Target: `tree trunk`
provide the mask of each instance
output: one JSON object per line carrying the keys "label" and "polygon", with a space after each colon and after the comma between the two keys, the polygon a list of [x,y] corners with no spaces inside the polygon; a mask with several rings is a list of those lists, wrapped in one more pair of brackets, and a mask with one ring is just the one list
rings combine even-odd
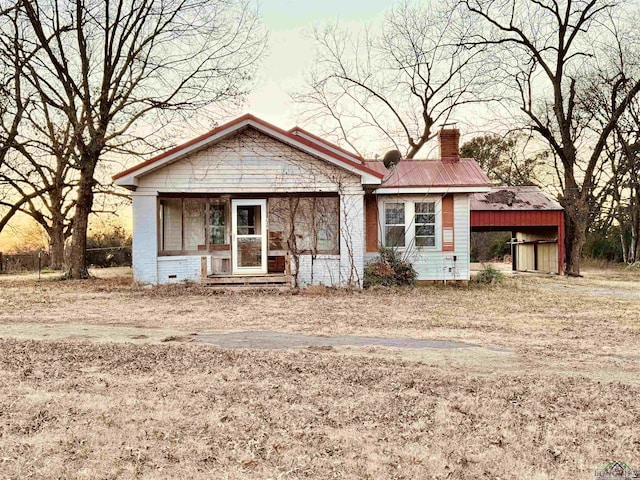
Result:
{"label": "tree trunk", "polygon": [[586,197],[578,193],[576,188],[565,189],[564,205],[565,211],[565,234],[566,274],[570,276],[580,276],[580,270],[583,248],[586,241],[586,235],[588,224],[588,203]]}
{"label": "tree trunk", "polygon": [[56,270],[60,270],[64,268],[65,261],[64,254],[65,240],[63,219],[54,218],[49,232],[50,240],[49,244],[50,248],[50,268]]}
{"label": "tree trunk", "polygon": [[620,236],[622,251],[623,262],[625,263],[629,263],[629,259],[630,257],[627,250],[627,246],[625,236],[625,229],[620,225]]}
{"label": "tree trunk", "polygon": [[[69,279],[84,279],[89,277],[86,262],[86,251],[88,224],[88,220],[89,216],[92,211],[93,202],[94,168],[86,168],[81,170],[78,186],[77,200],[75,208],[75,213],[72,226],[72,236],[71,249],[69,261],[69,270],[66,275]],[[91,160],[83,160],[83,163],[87,162],[91,162]],[[95,166],[95,161],[91,163]]]}

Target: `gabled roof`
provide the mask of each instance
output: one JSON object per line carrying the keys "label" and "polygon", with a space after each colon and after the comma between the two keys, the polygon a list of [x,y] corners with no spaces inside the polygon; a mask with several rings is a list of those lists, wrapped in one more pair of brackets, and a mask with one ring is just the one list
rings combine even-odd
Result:
{"label": "gabled roof", "polygon": [[117,184],[122,186],[133,187],[137,186],[137,178],[146,174],[150,173],[191,153],[210,146],[231,135],[243,129],[250,127],[291,146],[361,176],[363,183],[378,185],[384,176],[377,171],[369,168],[361,158],[306,132],[301,129],[294,129],[297,133],[286,131],[250,114],[246,114],[187,142],[113,176]]}
{"label": "gabled roof", "polygon": [[493,187],[489,193],[477,193],[471,196],[470,206],[472,211],[560,211],[564,209],[553,197],[535,186],[528,186],[506,187],[498,186],[500,187]]}
{"label": "gabled roof", "polygon": [[377,160],[365,162],[368,167],[384,175],[383,183],[378,187],[377,193],[392,193],[420,189],[441,190],[452,189],[469,192],[478,191],[487,191],[492,183],[474,159],[462,158],[456,161],[446,160],[426,160],[404,159],[388,170],[381,161]]}

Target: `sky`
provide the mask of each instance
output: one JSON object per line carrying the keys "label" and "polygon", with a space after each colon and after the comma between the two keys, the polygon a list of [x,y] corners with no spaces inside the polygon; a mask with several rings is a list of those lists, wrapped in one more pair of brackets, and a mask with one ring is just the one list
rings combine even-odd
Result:
{"label": "sky", "polygon": [[324,0],[320,1],[298,0],[260,0],[259,6],[264,25],[269,33],[269,54],[264,58],[257,75],[257,83],[249,97],[245,110],[282,128],[288,129],[297,123],[298,109],[288,94],[304,86],[305,74],[310,68],[313,57],[314,47],[312,40],[308,36],[314,26],[339,20],[342,25],[350,29],[360,29],[369,23],[378,21],[393,4],[388,0]]}

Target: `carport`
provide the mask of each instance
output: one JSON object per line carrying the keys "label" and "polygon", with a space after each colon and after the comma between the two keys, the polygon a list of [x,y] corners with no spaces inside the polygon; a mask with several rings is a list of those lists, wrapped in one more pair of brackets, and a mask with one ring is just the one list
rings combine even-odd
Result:
{"label": "carport", "polygon": [[470,219],[472,232],[500,231],[510,231],[512,239],[512,267],[514,271],[535,271],[560,274],[564,271],[564,212],[562,207],[555,199],[536,186],[523,186],[519,187],[493,187],[489,193],[476,193],[471,195],[471,210]]}

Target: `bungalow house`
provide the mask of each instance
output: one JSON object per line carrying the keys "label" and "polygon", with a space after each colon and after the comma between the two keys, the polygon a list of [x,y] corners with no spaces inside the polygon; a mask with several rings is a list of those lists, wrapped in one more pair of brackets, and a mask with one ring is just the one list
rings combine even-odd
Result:
{"label": "bungalow house", "polygon": [[386,166],[382,161],[367,161],[300,128],[285,131],[251,115],[244,115],[201,136],[114,176],[115,183],[130,190],[133,202],[133,270],[136,281],[154,284],[191,280],[218,283],[268,283],[287,282],[293,277],[300,286],[313,284],[362,286],[364,265],[375,256],[380,244],[398,249],[417,268],[419,280],[469,280],[470,195],[476,192],[489,192],[490,182],[474,160],[458,158],[459,132],[453,128],[440,131],[441,155],[440,160],[403,160]]}

